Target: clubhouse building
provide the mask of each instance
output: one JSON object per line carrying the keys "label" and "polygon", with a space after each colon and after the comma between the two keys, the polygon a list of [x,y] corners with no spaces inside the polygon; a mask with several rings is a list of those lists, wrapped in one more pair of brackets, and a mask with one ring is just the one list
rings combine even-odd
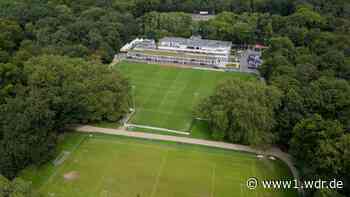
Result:
{"label": "clubhouse building", "polygon": [[189,38],[171,37],[165,37],[161,39],[156,44],[155,40],[147,39],[136,39],[122,47],[120,51],[127,59],[134,60],[152,62],[160,63],[179,64],[193,66],[199,66],[221,68],[239,68],[239,62],[231,53],[232,43],[226,41],[208,40],[195,36]]}

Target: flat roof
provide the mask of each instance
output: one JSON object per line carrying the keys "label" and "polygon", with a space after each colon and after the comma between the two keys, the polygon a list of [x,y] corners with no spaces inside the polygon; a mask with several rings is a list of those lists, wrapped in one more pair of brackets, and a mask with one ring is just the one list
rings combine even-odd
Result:
{"label": "flat roof", "polygon": [[202,54],[189,53],[183,52],[168,51],[162,50],[149,50],[145,49],[147,50],[132,50],[132,52],[137,52],[142,53],[148,55],[163,56],[183,58],[200,58],[198,59],[204,58],[210,59],[214,59],[218,58],[212,55]]}
{"label": "flat roof", "polygon": [[154,40],[150,40],[147,39],[143,40],[139,42],[137,42],[134,46],[134,48],[139,48],[152,49],[156,48],[156,45]]}
{"label": "flat roof", "polygon": [[214,48],[223,47],[230,47],[232,46],[232,42],[224,41],[212,40],[202,39],[199,37],[192,36],[191,38],[170,37],[165,37],[161,39],[160,38],[160,43],[163,42],[173,42],[178,43],[182,45],[191,46],[210,47]]}

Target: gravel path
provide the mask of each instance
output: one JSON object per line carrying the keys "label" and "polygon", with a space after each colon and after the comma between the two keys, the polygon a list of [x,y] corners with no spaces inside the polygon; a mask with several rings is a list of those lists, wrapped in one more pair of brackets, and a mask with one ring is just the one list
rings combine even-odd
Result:
{"label": "gravel path", "polygon": [[289,167],[295,179],[299,180],[299,175],[297,170],[293,164],[292,159],[288,154],[283,152],[279,149],[275,147],[269,149],[265,151],[255,149],[251,147],[242,145],[222,142],[197,139],[186,137],[173,136],[156,134],[140,132],[136,132],[128,131],[121,129],[102,128],[86,125],[82,125],[80,126],[76,126],[74,129],[79,132],[98,133],[108,134],[138,138],[165,141],[179,142],[181,143],[201,145],[206,146],[219,148],[246,152],[258,154],[271,155],[280,159],[286,163]]}

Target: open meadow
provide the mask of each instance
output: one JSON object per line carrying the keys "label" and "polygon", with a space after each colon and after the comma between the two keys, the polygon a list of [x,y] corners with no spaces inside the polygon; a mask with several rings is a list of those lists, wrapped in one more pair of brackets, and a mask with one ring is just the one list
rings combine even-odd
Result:
{"label": "open meadow", "polygon": [[115,66],[124,74],[129,78],[133,87],[133,92],[136,108],[136,112],[130,121],[131,123],[183,131],[190,131],[193,121],[193,111],[196,105],[204,98],[210,95],[214,90],[217,84],[231,78],[239,78],[243,80],[252,80],[256,79],[254,75],[241,73],[225,72],[220,72],[171,67],[142,63],[121,62]]}
{"label": "open meadow", "polygon": [[291,177],[290,173],[286,165],[279,160],[259,159],[253,154],[231,151],[200,146],[128,138],[122,137],[94,134],[92,138],[88,134],[68,133],[62,143],[61,152],[65,151],[70,153],[60,164],[55,166],[51,163],[39,169],[27,169],[22,173],[22,177],[33,182],[36,187],[44,196],[65,197],[194,197],[276,197],[297,197],[296,192],[287,190],[271,191],[259,189],[250,191],[246,186],[246,180],[250,177],[255,177],[259,179],[273,179]]}

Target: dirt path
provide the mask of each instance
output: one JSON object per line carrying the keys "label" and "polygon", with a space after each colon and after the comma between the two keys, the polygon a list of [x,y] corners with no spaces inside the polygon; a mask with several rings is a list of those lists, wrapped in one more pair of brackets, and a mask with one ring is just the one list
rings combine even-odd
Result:
{"label": "dirt path", "polygon": [[258,154],[271,155],[276,157],[280,159],[286,163],[290,169],[295,179],[299,180],[299,174],[292,161],[292,158],[288,154],[283,152],[279,149],[275,147],[265,151],[255,149],[251,147],[242,145],[213,141],[184,137],[164,135],[148,133],[127,131],[122,129],[117,129],[103,128],[86,125],[78,126],[74,128],[76,131],[92,133],[99,133],[115,135],[131,137],[137,138],[157,140],[164,141],[168,141],[184,143],[189,144],[201,145],[206,146],[226,149],[246,152]]}

